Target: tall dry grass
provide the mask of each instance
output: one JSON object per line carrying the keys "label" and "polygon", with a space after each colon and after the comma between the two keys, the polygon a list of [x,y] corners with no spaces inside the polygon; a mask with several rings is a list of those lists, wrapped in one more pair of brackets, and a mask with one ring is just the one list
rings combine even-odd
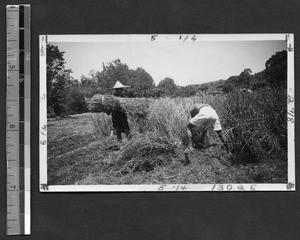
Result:
{"label": "tall dry grass", "polygon": [[[219,115],[226,139],[230,143],[231,149],[234,153],[238,155],[240,160],[246,162],[254,162],[266,158],[274,157],[286,152],[287,139],[286,104],[286,93],[281,90],[264,89],[250,93],[246,92],[235,91],[229,94],[214,96],[202,94],[204,95],[187,98],[163,98],[152,101],[147,111],[147,117],[140,120],[129,116],[129,124],[133,135],[137,135],[141,138],[141,133],[146,134],[151,132],[152,139],[159,138],[163,137],[173,144],[181,143],[185,144],[188,140],[186,126],[190,118],[189,112],[192,106],[197,102],[208,103],[216,110]],[[96,131],[104,136],[108,136],[111,130],[111,122],[110,117],[100,113],[98,117],[94,122]],[[136,151],[139,151],[140,144],[137,144]]]}
{"label": "tall dry grass", "polygon": [[285,90],[275,89],[262,89],[251,93],[247,92],[234,91],[226,96],[221,113],[224,127],[232,129],[232,133],[229,140],[235,142],[234,148],[235,153],[239,155],[242,161],[253,162],[262,160],[267,158],[277,157],[287,152],[287,111],[286,109],[287,99]]}
{"label": "tall dry grass", "polygon": [[104,113],[98,113],[91,117],[93,124],[94,131],[96,135],[105,137],[109,136],[111,132],[113,129],[112,123],[111,116],[108,115]]}

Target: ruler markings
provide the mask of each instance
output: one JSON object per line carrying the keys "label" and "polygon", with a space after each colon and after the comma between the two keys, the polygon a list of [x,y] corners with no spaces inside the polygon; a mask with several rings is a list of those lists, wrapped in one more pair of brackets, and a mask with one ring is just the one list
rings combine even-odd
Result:
{"label": "ruler markings", "polygon": [[[23,98],[30,99],[30,95],[23,89],[30,87],[30,5],[10,5],[6,7],[7,31],[7,122],[6,136],[7,140],[7,181],[7,205],[9,209],[7,212],[7,235],[17,235],[30,234],[30,187],[25,187],[25,181],[30,182],[30,155],[24,156],[24,147],[25,139],[29,139],[27,143],[30,150],[30,119],[24,117],[30,114],[30,105]],[[27,74],[27,82],[24,81]],[[24,168],[25,163],[28,169]]]}

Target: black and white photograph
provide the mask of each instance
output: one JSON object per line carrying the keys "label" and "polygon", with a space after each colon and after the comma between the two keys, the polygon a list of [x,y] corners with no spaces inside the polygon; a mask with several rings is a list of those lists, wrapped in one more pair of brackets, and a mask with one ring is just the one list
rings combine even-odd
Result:
{"label": "black and white photograph", "polygon": [[234,191],[273,190],[277,191],[294,189],[295,177],[294,160],[294,83],[293,34],[249,34],[213,35],[189,34],[155,35],[40,35],[40,177],[41,191],[193,191],[230,190]]}

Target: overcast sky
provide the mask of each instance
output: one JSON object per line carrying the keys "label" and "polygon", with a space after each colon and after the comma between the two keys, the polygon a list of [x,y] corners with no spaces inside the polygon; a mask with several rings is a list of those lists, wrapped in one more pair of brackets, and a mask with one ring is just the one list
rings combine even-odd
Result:
{"label": "overcast sky", "polygon": [[165,42],[154,41],[136,42],[132,41],[128,42],[52,42],[49,43],[59,47],[59,50],[65,52],[66,68],[73,70],[72,76],[76,79],[79,79],[81,75],[87,75],[91,70],[102,71],[102,62],[107,63],[116,59],[120,59],[122,63],[126,63],[131,69],[142,67],[151,75],[156,84],[167,76],[173,78],[176,84],[183,86],[190,84],[199,84],[228,78],[234,75],[238,75],[246,68],[250,68],[253,74],[262,71],[265,67],[265,62],[276,52],[286,49],[286,41],[199,41],[191,42],[175,41]]}

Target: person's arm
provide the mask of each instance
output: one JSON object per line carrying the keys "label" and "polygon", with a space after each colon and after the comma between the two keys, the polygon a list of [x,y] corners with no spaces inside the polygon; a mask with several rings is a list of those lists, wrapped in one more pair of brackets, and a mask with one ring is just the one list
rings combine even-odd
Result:
{"label": "person's arm", "polygon": [[190,129],[193,127],[193,124],[189,123],[187,125],[187,133],[190,139],[192,138],[192,133]]}
{"label": "person's arm", "polygon": [[[192,123],[189,122],[187,125],[187,133],[188,137],[186,143],[185,142],[186,150],[190,150],[193,149],[193,143],[192,139],[193,137],[192,128],[195,127]],[[190,144],[191,142],[191,146]]]}
{"label": "person's arm", "polygon": [[216,132],[219,138],[220,138],[226,149],[228,154],[230,153],[228,146],[228,145],[225,141],[221,130],[217,130]]}

